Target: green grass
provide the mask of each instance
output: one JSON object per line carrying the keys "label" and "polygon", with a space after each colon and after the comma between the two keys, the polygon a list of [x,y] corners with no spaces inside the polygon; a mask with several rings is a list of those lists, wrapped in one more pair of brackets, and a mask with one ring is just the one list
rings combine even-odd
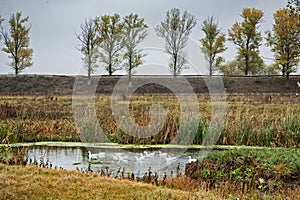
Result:
{"label": "green grass", "polygon": [[218,152],[210,152],[205,159],[196,163],[188,164],[186,168],[186,175],[191,178],[197,180],[198,182],[207,184],[211,188],[222,188],[222,190],[239,190],[242,194],[250,191],[265,192],[263,193],[272,194],[278,192],[285,191],[288,189],[294,189],[299,187],[300,173],[300,149],[296,148],[282,149],[274,149],[270,148],[262,149],[240,148],[241,149],[236,149]]}

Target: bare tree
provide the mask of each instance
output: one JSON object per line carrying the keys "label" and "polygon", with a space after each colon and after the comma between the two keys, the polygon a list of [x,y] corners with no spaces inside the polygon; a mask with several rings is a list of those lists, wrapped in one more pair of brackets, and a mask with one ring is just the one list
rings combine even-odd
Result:
{"label": "bare tree", "polygon": [[12,14],[10,18],[9,24],[10,26],[10,32],[5,31],[3,27],[1,27],[1,35],[3,36],[5,48],[4,46],[1,50],[8,54],[12,61],[9,65],[15,70],[15,74],[17,75],[21,72],[26,68],[32,66],[32,59],[33,49],[29,47],[29,34],[30,28],[31,26],[27,27],[23,24],[27,22],[28,22],[29,17],[22,18],[22,13],[20,12],[15,13],[17,14]]}
{"label": "bare tree", "polygon": [[121,55],[120,51],[122,50],[124,46],[122,38],[123,34],[123,24],[119,15],[115,14],[111,16],[107,15],[102,16],[95,19],[97,33],[99,38],[101,41],[100,45],[99,43],[100,50],[101,48],[100,55],[100,61],[106,65],[106,70],[108,71],[109,75],[112,75],[116,70],[117,65],[120,64],[121,60]]}
{"label": "bare tree", "polygon": [[81,43],[80,45],[80,49],[79,49],[82,53],[84,55],[82,59],[84,63],[84,67],[86,68],[88,76],[89,77],[93,74],[98,67],[96,63],[99,57],[99,53],[98,49],[99,39],[96,35],[96,26],[93,19],[87,19],[89,20],[85,20],[84,24],[81,24],[80,29],[81,29],[81,33],[80,34],[76,34],[76,36]]}
{"label": "bare tree", "polygon": [[288,5],[286,6],[290,9],[293,9],[297,12],[299,13],[300,11],[300,0],[288,0]]}
{"label": "bare tree", "polygon": [[[1,25],[4,20],[1,16],[0,14],[0,26],[2,29]],[[0,41],[2,39],[2,35],[0,33]]]}
{"label": "bare tree", "polygon": [[[4,20],[0,15],[0,27],[2,30],[2,26],[1,25]],[[2,34],[0,34],[0,41],[1,43],[2,35]]]}
{"label": "bare tree", "polygon": [[181,17],[180,10],[175,8],[167,11],[165,19],[155,29],[158,36],[165,39],[165,47],[166,51],[171,57],[169,62],[169,66],[175,78],[180,73],[187,62],[186,56],[184,50],[187,44],[189,35],[190,35],[192,30],[196,25],[196,18],[192,15],[185,11]]}

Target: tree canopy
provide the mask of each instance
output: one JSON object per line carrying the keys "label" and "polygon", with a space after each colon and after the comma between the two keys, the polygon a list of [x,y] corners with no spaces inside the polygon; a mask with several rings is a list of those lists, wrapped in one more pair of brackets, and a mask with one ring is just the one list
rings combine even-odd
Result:
{"label": "tree canopy", "polygon": [[123,35],[123,24],[121,20],[121,18],[119,14],[116,14],[112,15],[104,15],[95,19],[96,26],[97,36],[101,42],[99,43],[99,47],[101,50],[99,56],[100,61],[107,66],[105,66],[105,68],[108,72],[110,76],[111,75],[116,71],[116,67],[121,63],[121,55],[120,51],[123,49],[124,45],[122,37]]}
{"label": "tree canopy", "polygon": [[285,8],[277,11],[274,15],[273,33],[268,30],[267,45],[271,46],[274,53],[275,59],[275,66],[281,70],[283,76],[286,76],[286,85],[288,88],[288,81],[290,73],[297,72],[297,66],[300,61],[300,47],[299,38],[300,36],[298,31],[296,31],[299,27],[300,14],[293,13],[293,11],[287,8]]}
{"label": "tree canopy", "polygon": [[225,51],[226,50],[225,43],[226,39],[224,33],[223,35],[218,27],[218,23],[216,22],[214,17],[212,16],[203,21],[202,26],[202,31],[204,32],[205,36],[200,40],[201,44],[201,49],[205,56],[205,59],[208,61],[209,65],[209,75],[212,76],[212,75],[224,60],[224,58],[220,56],[217,57],[217,55]]}
{"label": "tree canopy", "polygon": [[146,38],[148,25],[146,25],[143,18],[138,18],[140,17],[136,14],[130,14],[125,17],[124,20],[123,30],[124,30],[123,42],[125,47],[125,52],[123,57],[125,61],[124,63],[126,68],[126,70],[128,73],[129,79],[131,79],[132,71],[135,67],[136,68],[143,63],[143,62],[142,58],[146,55],[142,53],[142,50],[138,49],[137,46],[139,44]]}
{"label": "tree canopy", "polygon": [[30,40],[29,35],[30,27],[32,26],[26,26],[25,23],[29,21],[29,17],[22,18],[22,13],[20,12],[15,13],[17,14],[12,14],[9,21],[10,29],[9,34],[2,26],[1,29],[1,35],[3,36],[4,42],[4,46],[1,50],[10,55],[8,57],[12,60],[10,64],[9,64],[15,71],[16,76],[26,68],[32,66],[33,62],[32,61],[33,48],[29,48],[29,42]]}
{"label": "tree canopy", "polygon": [[262,21],[264,13],[260,10],[253,8],[245,8],[242,12],[241,17],[243,18],[243,22],[235,22],[228,32],[229,37],[228,39],[234,43],[237,47],[238,51],[237,60],[244,62],[244,74],[247,75],[250,73],[254,74],[258,72],[263,65],[263,61],[259,54],[259,47],[261,44],[262,38],[261,34],[258,30],[258,26]]}

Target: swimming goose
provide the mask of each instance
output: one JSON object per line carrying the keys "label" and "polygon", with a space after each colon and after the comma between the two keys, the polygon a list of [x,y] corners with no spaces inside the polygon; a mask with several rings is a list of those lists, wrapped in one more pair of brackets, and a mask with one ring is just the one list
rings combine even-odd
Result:
{"label": "swimming goose", "polygon": [[97,159],[97,155],[96,154],[92,154],[91,151],[88,151],[88,158],[89,160],[96,159]]}
{"label": "swimming goose", "polygon": [[194,159],[190,157],[192,156],[188,156],[188,162],[190,163],[198,161],[196,160],[198,159]]}

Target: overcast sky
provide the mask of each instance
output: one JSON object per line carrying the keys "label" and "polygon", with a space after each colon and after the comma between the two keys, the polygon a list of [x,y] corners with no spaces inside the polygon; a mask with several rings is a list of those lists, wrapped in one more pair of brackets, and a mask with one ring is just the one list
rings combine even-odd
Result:
{"label": "overcast sky", "polygon": [[[76,48],[79,43],[74,34],[80,32],[79,26],[87,18],[109,14],[118,13],[122,16],[135,13],[144,18],[146,23],[151,27],[158,25],[164,17],[167,10],[174,8],[178,8],[182,11],[186,10],[197,17],[198,24],[193,30],[191,37],[199,46],[199,40],[203,35],[200,28],[203,20],[208,16],[214,15],[218,21],[222,31],[227,34],[228,28],[230,28],[235,21],[241,21],[240,14],[243,8],[254,7],[263,10],[265,14],[263,23],[259,29],[263,32],[272,28],[273,18],[273,13],[286,5],[287,0],[209,0],[114,0],[26,0],[0,0],[0,15],[6,19],[4,26],[6,27],[11,14],[22,10],[23,16],[29,16],[29,20],[32,26],[30,34],[30,46],[34,49],[33,60],[34,64],[31,68],[27,68],[23,73],[36,74],[74,74],[83,73],[80,69],[82,65],[81,59],[82,55]],[[6,54],[0,51],[0,73],[3,74],[13,73],[13,71],[7,64],[9,61]],[[226,60],[231,60],[235,57],[236,49],[232,44],[228,43],[228,50],[224,55]],[[148,73],[168,73],[167,69],[149,70],[150,66],[139,69],[137,74]],[[265,57],[272,57],[271,49],[261,46],[261,55]],[[99,69],[95,74],[102,74],[104,70]],[[202,66],[207,64],[202,59],[199,59]],[[162,65],[168,65],[163,61],[155,61]],[[189,69],[182,73],[184,74],[192,73]],[[265,58],[266,64],[272,61]],[[3,44],[2,41],[0,47],[2,48]],[[163,52],[161,57],[165,56]]]}

